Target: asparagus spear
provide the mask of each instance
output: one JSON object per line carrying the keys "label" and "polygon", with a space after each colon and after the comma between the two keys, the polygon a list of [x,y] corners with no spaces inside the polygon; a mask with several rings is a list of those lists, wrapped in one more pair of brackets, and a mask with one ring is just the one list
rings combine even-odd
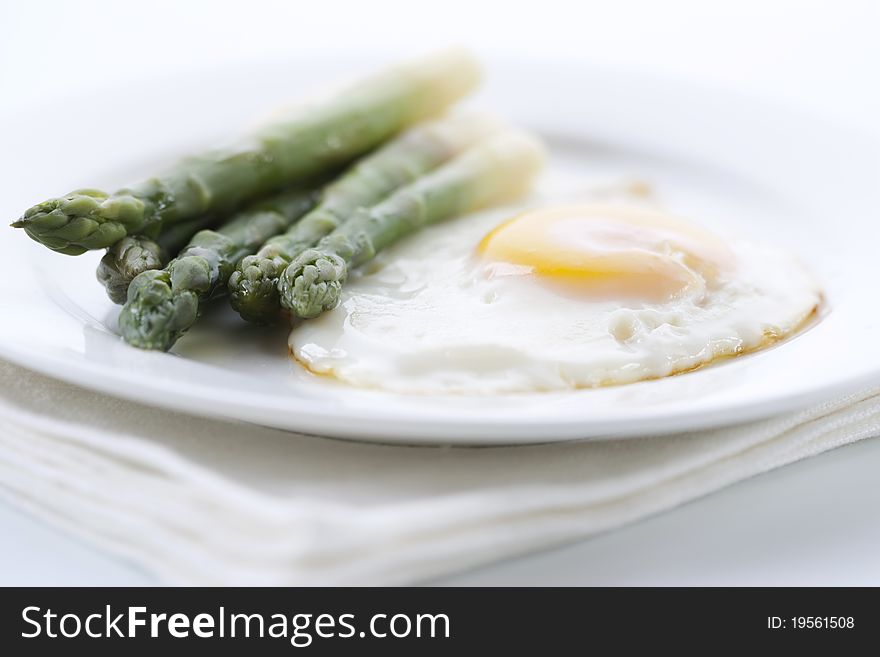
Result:
{"label": "asparagus spear", "polygon": [[513,198],[527,189],[543,160],[543,148],[536,139],[523,132],[508,131],[478,143],[439,168],[394,193],[376,206],[358,211],[355,216],[320,241],[315,248],[304,251],[293,260],[280,277],[279,284],[282,305],[294,316],[304,319],[312,318],[336,306],[349,269],[372,259],[376,253],[423,226]]}
{"label": "asparagus spear", "polygon": [[183,250],[164,269],[144,271],[135,277],[128,289],[127,301],[120,314],[118,322],[122,335],[127,342],[140,348],[167,350],[197,319],[201,304],[222,290],[237,261],[255,249],[269,237],[283,231],[293,222],[314,206],[317,195],[314,191],[292,190],[237,214],[227,223],[216,230],[203,230],[197,233]]}
{"label": "asparagus spear", "polygon": [[170,171],[113,194],[91,189],[81,190],[32,206],[13,226],[23,228],[31,238],[62,254],[77,255],[87,250],[108,247],[127,235],[142,234],[153,238],[170,225],[199,216],[225,211],[305,177],[335,168],[377,146],[403,128],[433,114],[437,114],[474,87],[478,77],[476,64],[466,52],[450,50],[376,74],[323,100],[301,108],[281,122],[269,126],[230,150],[211,152],[182,161]]}
{"label": "asparagus spear", "polygon": [[141,235],[124,237],[109,248],[99,263],[96,272],[97,279],[104,287],[113,303],[122,304],[126,301],[128,287],[132,279],[142,272],[162,268],[168,261],[167,253],[158,242]]}
{"label": "asparagus spear", "polygon": [[174,225],[154,240],[142,235],[127,236],[110,246],[98,265],[96,275],[99,281],[105,288],[109,297],[115,304],[125,304],[129,284],[141,272],[164,267],[168,262],[170,255],[180,250],[197,231],[214,223],[212,217],[200,217],[195,219]]}
{"label": "asparagus spear", "polygon": [[339,179],[324,190],[321,203],[301,220],[290,227],[286,233],[270,238],[256,254],[247,256],[239,262],[228,283],[231,304],[244,319],[258,323],[270,323],[278,318],[281,310],[277,279],[294,256],[311,246],[345,221],[359,208],[373,205],[398,188],[448,160],[499,127],[497,122],[479,115],[460,115],[417,126],[356,163]]}

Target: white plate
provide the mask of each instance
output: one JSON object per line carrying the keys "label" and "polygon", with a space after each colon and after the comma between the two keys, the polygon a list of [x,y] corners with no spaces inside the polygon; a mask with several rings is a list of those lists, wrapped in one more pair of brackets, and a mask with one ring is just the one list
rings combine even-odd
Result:
{"label": "white plate", "polygon": [[[880,380],[880,322],[877,191],[880,187],[880,148],[876,142],[786,110],[719,91],[613,72],[501,62],[488,65],[488,83],[479,101],[544,134],[551,141],[553,161],[581,169],[585,183],[637,175],[654,183],[668,206],[722,232],[733,230],[785,246],[801,255],[826,287],[826,315],[810,330],[770,350],[667,379],[605,389],[486,398],[402,396],[354,389],[304,375],[286,356],[286,329],[256,329],[242,323],[221,302],[168,354],[143,352],[123,344],[114,331],[117,312],[93,278],[98,252],[75,258],[53,254],[12,229],[0,229],[0,355],[23,365],[107,393],[165,407],[332,436],[404,442],[496,444],[652,434],[730,424],[800,407]],[[81,98],[63,98],[31,112],[2,118],[6,146],[0,154],[0,212],[10,220],[36,201],[83,186],[114,187],[149,172],[160,163],[261,118],[274,105],[347,69],[338,63],[263,66],[191,78],[120,84]]]}

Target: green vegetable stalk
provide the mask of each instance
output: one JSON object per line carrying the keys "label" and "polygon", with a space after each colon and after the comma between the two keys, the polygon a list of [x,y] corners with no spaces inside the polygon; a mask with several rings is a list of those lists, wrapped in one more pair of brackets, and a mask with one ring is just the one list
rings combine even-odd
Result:
{"label": "green vegetable stalk", "polygon": [[378,252],[423,226],[508,200],[526,191],[543,161],[543,147],[534,137],[520,131],[508,131],[478,143],[440,167],[397,191],[373,208],[359,210],[355,216],[322,239],[315,248],[304,251],[291,262],[279,279],[281,303],[293,316],[304,319],[313,318],[336,306],[349,269],[369,261]]}
{"label": "green vegetable stalk", "polygon": [[247,256],[241,260],[230,278],[228,286],[232,305],[244,319],[258,323],[269,323],[278,319],[281,309],[277,279],[293,258],[349,219],[357,209],[374,205],[396,189],[412,181],[458,154],[469,146],[498,129],[499,123],[484,116],[470,114],[450,117],[417,126],[357,162],[336,181],[327,187],[318,206],[282,235],[271,237],[256,254]]}
{"label": "green vegetable stalk", "polygon": [[112,194],[90,188],[40,203],[26,211],[12,226],[23,228],[31,238],[60,253],[77,256],[87,250],[109,247],[130,234],[154,238],[173,224],[201,216],[231,211],[240,204],[316,174],[334,169],[383,143],[403,128],[439,112],[474,88],[478,77],[477,66],[467,52],[448,51],[393,68],[356,83],[324,99],[299,108],[280,122],[270,125],[230,150],[214,151],[183,160],[168,172]]}
{"label": "green vegetable stalk", "polygon": [[135,277],[128,289],[128,297],[119,317],[119,327],[123,337],[130,344],[145,349],[168,350],[184,332],[192,326],[198,317],[201,305],[222,290],[235,265],[241,257],[251,252],[272,235],[280,233],[314,206],[317,194],[312,190],[295,190],[280,195],[237,214],[233,219],[216,230],[203,230],[197,233],[183,250],[164,269],[146,271]]}
{"label": "green vegetable stalk", "polygon": [[162,268],[166,265],[171,255],[180,250],[198,230],[214,224],[212,217],[201,217],[196,219],[177,224],[161,234],[154,240],[142,235],[127,236],[111,246],[98,264],[96,275],[98,280],[105,288],[109,297],[115,304],[125,304],[129,284],[139,274],[145,271]]}

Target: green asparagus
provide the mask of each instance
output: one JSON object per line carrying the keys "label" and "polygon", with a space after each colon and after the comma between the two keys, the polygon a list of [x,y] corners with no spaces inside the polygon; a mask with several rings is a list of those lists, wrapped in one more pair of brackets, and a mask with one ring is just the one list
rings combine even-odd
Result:
{"label": "green asparagus", "polygon": [[119,317],[119,328],[125,340],[135,346],[147,349],[168,350],[184,332],[190,328],[197,319],[202,304],[222,290],[235,265],[240,258],[254,250],[272,235],[280,233],[314,206],[318,194],[312,190],[294,190],[258,204],[252,208],[239,213],[231,220],[216,230],[202,230],[195,235],[177,257],[163,269],[146,271],[135,277],[128,289],[128,297]]}
{"label": "green asparagus", "polygon": [[450,50],[372,76],[322,100],[300,108],[281,122],[271,125],[230,150],[211,152],[184,160],[168,172],[112,194],[92,189],[81,190],[32,206],[13,226],[23,228],[31,238],[58,252],[75,256],[90,249],[107,248],[126,236],[140,234],[153,238],[170,225],[199,216],[230,210],[242,203],[317,173],[333,169],[378,146],[406,126],[439,112],[474,88],[478,77],[477,66],[469,54]]}
{"label": "green asparagus", "polygon": [[451,117],[415,127],[372,154],[361,159],[336,181],[325,189],[319,205],[282,235],[271,237],[256,254],[247,256],[241,260],[229,280],[228,286],[231,304],[245,320],[259,323],[270,323],[279,317],[281,308],[277,279],[295,255],[310,247],[345,221],[359,208],[374,205],[396,189],[410,182],[456,155],[475,142],[497,129],[499,123],[484,116],[470,114]]}
{"label": "green asparagus", "polygon": [[513,198],[527,189],[543,161],[543,149],[539,142],[529,135],[518,131],[508,131],[480,142],[435,170],[395,192],[373,208],[359,210],[354,217],[340,226],[311,249],[306,250],[295,258],[278,279],[282,305],[295,317],[303,319],[313,318],[337,305],[350,268],[367,262],[379,251],[423,226]]}
{"label": "green asparagus", "polygon": [[109,297],[115,304],[125,304],[129,284],[141,272],[154,269],[160,269],[166,265],[171,255],[180,250],[198,230],[214,224],[213,217],[201,217],[174,225],[154,240],[142,235],[127,236],[110,247],[97,266],[96,277],[105,288]]}

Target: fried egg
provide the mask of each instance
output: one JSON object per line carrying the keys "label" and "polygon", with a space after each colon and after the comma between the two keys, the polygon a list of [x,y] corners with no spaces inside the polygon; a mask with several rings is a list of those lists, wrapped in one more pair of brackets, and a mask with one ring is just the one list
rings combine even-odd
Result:
{"label": "fried egg", "polygon": [[499,222],[497,216],[468,217],[430,229],[390,250],[346,287],[339,307],[292,330],[290,341],[292,354],[307,370],[359,386],[409,393],[503,393],[548,391],[622,384],[668,376],[765,347],[803,328],[821,302],[821,290],[813,278],[793,256],[772,247],[740,239],[722,238],[686,220],[650,207],[610,202],[552,206],[525,211]]}

